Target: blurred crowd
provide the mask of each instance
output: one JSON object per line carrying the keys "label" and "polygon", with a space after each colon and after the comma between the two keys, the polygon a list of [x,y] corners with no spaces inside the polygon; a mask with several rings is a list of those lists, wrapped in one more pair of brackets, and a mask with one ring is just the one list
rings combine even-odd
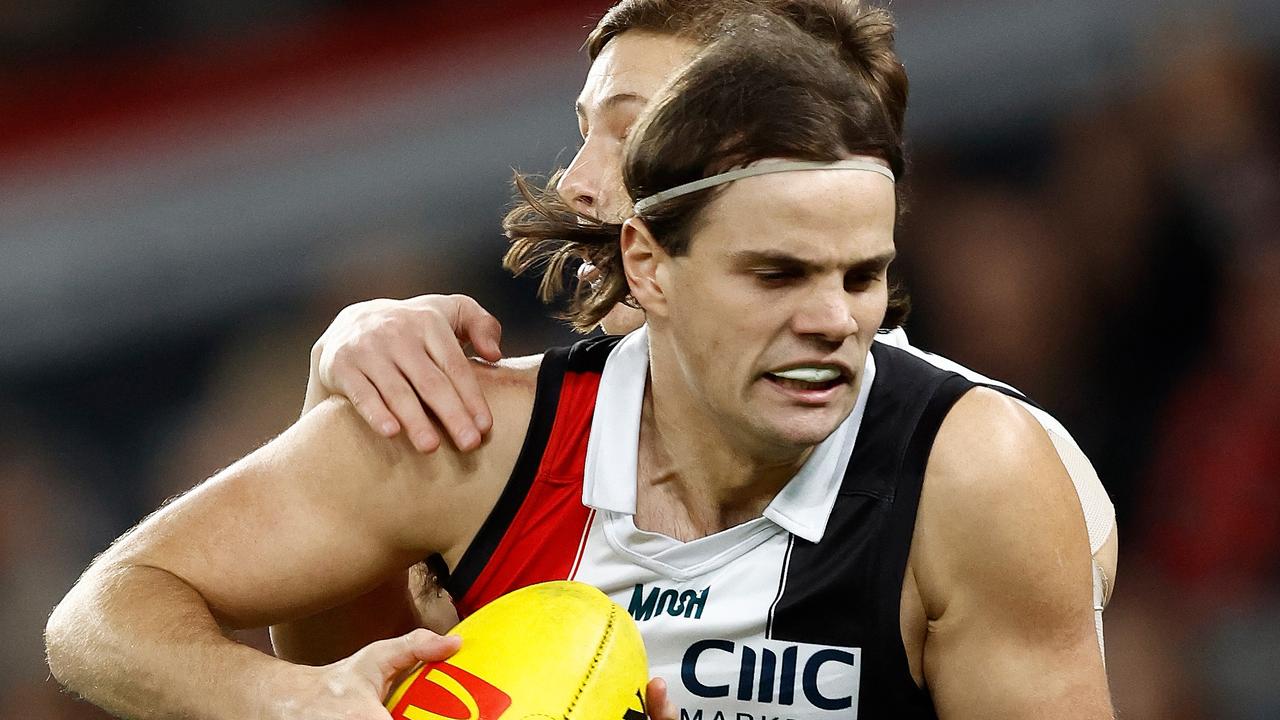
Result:
{"label": "blurred crowd", "polygon": [[[939,137],[913,147],[908,212],[899,234],[902,272],[916,306],[908,328],[914,342],[1020,387],[1060,417],[1093,459],[1117,507],[1121,555],[1114,599],[1105,616],[1109,670],[1119,717],[1130,719],[1280,718],[1280,159],[1280,55],[1246,49],[1227,30],[1171,33],[1132,70],[1136,76],[1082,105],[979,133]],[[0,718],[86,718],[102,716],[60,694],[43,664],[41,632],[48,611],[97,552],[158,504],[251,450],[292,422],[302,404],[310,345],[343,305],[370,297],[444,291],[472,293],[504,321],[506,353],[522,355],[572,338],[535,303],[530,285],[505,278],[497,267],[503,244],[493,227],[476,227],[473,235],[446,239],[482,248],[467,268],[426,267],[420,256],[385,255],[340,270],[320,293],[300,294],[180,331],[163,330],[113,354],[71,359],[0,383]]]}
{"label": "blurred crowd", "polygon": [[1025,388],[1059,416],[1093,459],[1117,507],[1121,556],[1114,600],[1105,615],[1109,672],[1121,718],[1280,718],[1280,323],[1280,150],[1277,59],[1240,51],[1228,34],[1167,37],[1168,54],[1151,58],[1132,90],[1066,113],[1027,133],[961,140],[954,146],[917,148],[912,211],[900,236],[918,312],[909,327],[919,343]]}

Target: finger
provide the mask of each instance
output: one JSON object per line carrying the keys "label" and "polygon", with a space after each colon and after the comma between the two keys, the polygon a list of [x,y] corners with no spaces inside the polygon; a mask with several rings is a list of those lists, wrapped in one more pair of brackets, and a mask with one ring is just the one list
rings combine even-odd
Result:
{"label": "finger", "polygon": [[466,296],[458,296],[458,307],[452,329],[459,340],[470,344],[482,358],[495,363],[503,357],[500,345],[502,331],[500,322],[473,299]]}
{"label": "finger", "polygon": [[490,362],[497,362],[503,358],[503,352],[500,346],[502,335],[502,327],[500,322],[492,316],[488,316],[486,320],[480,322],[480,327],[470,333],[472,346],[480,357]]}
{"label": "finger", "polygon": [[646,691],[646,710],[651,720],[677,720],[678,711],[674,703],[670,700],[665,680],[658,678],[652,678],[648,684]]}
{"label": "finger", "polygon": [[[480,432],[475,426],[474,416],[464,405],[453,382],[437,365],[429,361],[427,356],[420,352],[409,352],[401,357],[403,371],[416,391],[415,402],[426,403],[459,449],[469,451],[479,446],[481,439]],[[456,353],[461,356],[461,351],[451,339],[448,344],[453,345]]]}
{"label": "finger", "polygon": [[432,452],[438,448],[440,443],[440,436],[419,399],[418,394],[398,368],[383,358],[379,358],[369,367],[368,378],[376,388],[382,399],[404,428],[410,442],[420,452]]}
{"label": "finger", "polygon": [[401,426],[384,402],[376,387],[362,373],[356,372],[345,377],[336,389],[350,401],[364,420],[377,432],[387,437],[392,437],[400,431]]}
{"label": "finger", "polygon": [[486,399],[478,381],[473,363],[469,361],[453,336],[442,332],[437,334],[428,329],[426,349],[431,358],[449,381],[466,411],[465,423],[460,417],[457,422],[443,414],[446,408],[438,407],[432,398],[423,396],[428,404],[456,440],[473,429],[477,433],[476,442],[478,446],[479,436],[492,428],[492,416]]}

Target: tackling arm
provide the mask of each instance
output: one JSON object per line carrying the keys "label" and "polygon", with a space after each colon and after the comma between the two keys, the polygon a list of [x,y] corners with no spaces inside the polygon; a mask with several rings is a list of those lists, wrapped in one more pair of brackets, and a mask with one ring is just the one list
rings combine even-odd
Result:
{"label": "tackling arm", "polygon": [[69,689],[115,713],[138,718],[270,718],[309,698],[323,682],[314,669],[289,665],[227,639],[223,629],[259,626],[311,614],[367,592],[430,552],[450,552],[473,519],[474,495],[463,502],[464,490],[484,495],[483,480],[472,476],[454,454],[421,455],[372,433],[347,402],[328,400],[279,437],[144,521],[95,561],[53,613],[45,630],[51,670]]}

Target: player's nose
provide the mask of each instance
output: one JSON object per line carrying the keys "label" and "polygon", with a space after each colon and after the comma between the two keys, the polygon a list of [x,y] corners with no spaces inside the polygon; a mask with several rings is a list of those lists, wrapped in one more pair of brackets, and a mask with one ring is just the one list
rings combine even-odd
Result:
{"label": "player's nose", "polygon": [[840,282],[819,284],[798,308],[793,317],[793,329],[800,335],[821,337],[822,339],[837,343],[841,342],[858,331],[858,324],[852,312],[852,298]]}
{"label": "player's nose", "polygon": [[557,183],[557,191],[562,201],[579,213],[593,217],[597,214],[600,201],[600,180],[599,163],[594,160],[592,149],[588,143],[581,148]]}

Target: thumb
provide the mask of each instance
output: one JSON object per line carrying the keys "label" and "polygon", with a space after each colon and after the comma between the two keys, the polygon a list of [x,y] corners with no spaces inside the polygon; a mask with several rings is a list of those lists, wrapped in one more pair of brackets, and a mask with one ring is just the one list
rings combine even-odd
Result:
{"label": "thumb", "polygon": [[470,343],[477,353],[484,359],[495,363],[503,357],[500,345],[502,330],[500,322],[473,299],[465,296],[459,296],[459,303],[454,330],[459,339]]}
{"label": "thumb", "polygon": [[652,678],[647,686],[646,691],[645,708],[650,720],[675,720],[678,714],[676,706],[670,699],[666,682],[661,678]]}
{"label": "thumb", "polygon": [[376,642],[359,651],[367,658],[366,667],[371,671],[376,671],[380,683],[385,683],[403,671],[412,667],[421,662],[431,662],[445,659],[456,653],[461,644],[461,638],[454,636],[441,636],[424,629],[417,629],[405,635]]}

